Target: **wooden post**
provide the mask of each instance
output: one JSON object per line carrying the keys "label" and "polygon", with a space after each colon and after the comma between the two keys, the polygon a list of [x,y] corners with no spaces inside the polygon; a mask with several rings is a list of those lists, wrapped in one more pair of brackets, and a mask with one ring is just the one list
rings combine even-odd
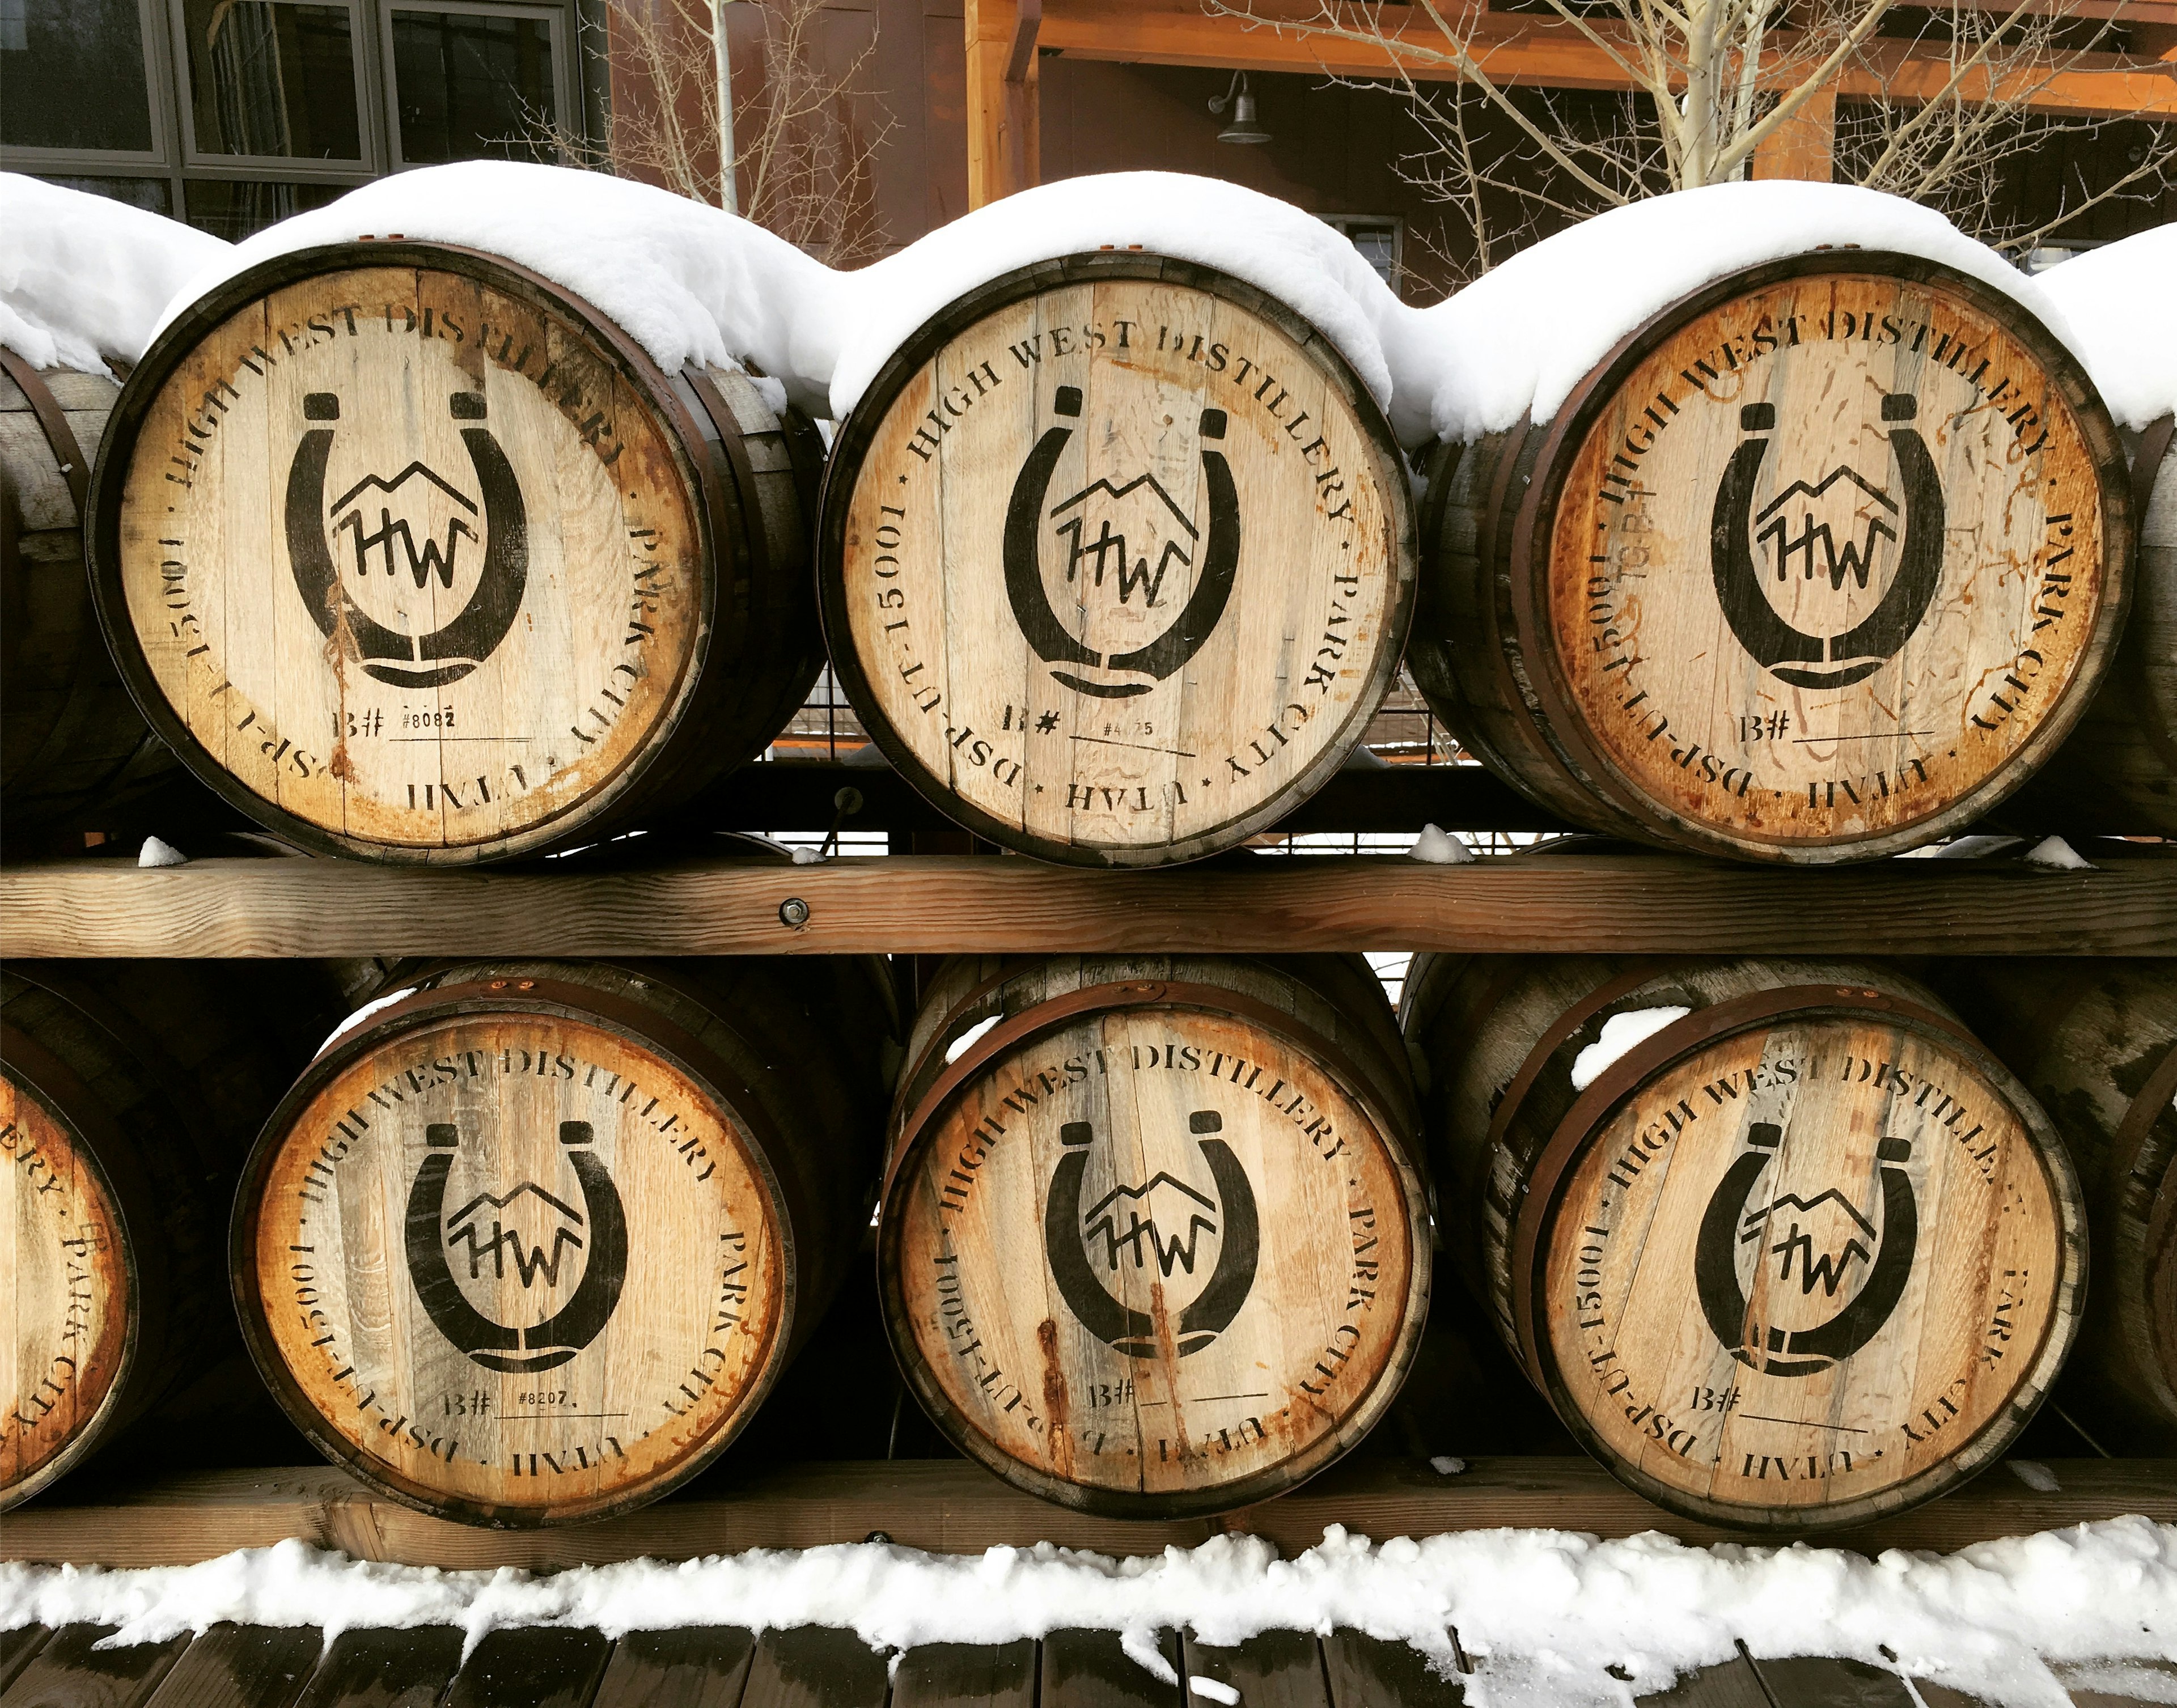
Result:
{"label": "wooden post", "polygon": [[965,13],[968,119],[968,128],[969,205],[977,208],[1039,181],[1039,128],[1037,35],[1041,19],[1041,0],[967,0]]}
{"label": "wooden post", "polygon": [[1832,178],[1836,111],[1836,91],[1833,83],[1815,91],[1755,150],[1751,173],[1754,179],[1792,179],[1828,183]]}

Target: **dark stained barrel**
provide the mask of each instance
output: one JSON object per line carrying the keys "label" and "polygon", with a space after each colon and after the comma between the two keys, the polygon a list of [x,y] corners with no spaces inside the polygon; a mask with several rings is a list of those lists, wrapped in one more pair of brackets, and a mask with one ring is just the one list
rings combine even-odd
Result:
{"label": "dark stained barrel", "polygon": [[2063,743],[2110,666],[2130,598],[2135,518],[2121,446],[2107,411],[2076,359],[2016,302],[1945,267],[1897,254],[1832,249],[1735,273],[1661,310],[1590,372],[1552,418],[1437,453],[1423,524],[1423,592],[1407,661],[1429,702],[1469,750],[1538,803],[1587,827],[1685,850],[1816,865],[1898,852],[1958,831],[2020,786]]}
{"label": "dark stained barrel", "polygon": [[818,559],[821,604],[834,670],[883,756],[936,807],[981,837],[1045,859],[1086,866],[1149,867],[1204,857],[1265,829],[1325,782],[1355,745],[1394,677],[1411,614],[1416,554],[1406,467],[1378,406],[1338,350],[1284,305],[1216,270],[1152,255],[1115,252],[1072,257],[1012,273],[958,299],[919,329],[881,369],[842,428],[827,469]]}
{"label": "dark stained barrel", "polygon": [[1408,973],[1403,1018],[1430,1072],[1427,1115],[1449,1250],[1510,1350],[1574,1436],[1623,1483],[1673,1512],[1703,1521],[1781,1535],[1847,1528],[1935,1496],[1994,1461],[2016,1437],[2045,1394],[2078,1330],[2087,1252],[2078,1180],[2063,1146],[2033,1097],[1929,990],[1886,969],[1850,963],[1420,957]]}
{"label": "dark stained barrel", "polygon": [[641,1506],[690,1477],[734,1440],[823,1313],[869,1225],[899,1013],[883,962],[827,957],[647,963],[483,962],[395,969],[384,994],[314,1060],[266,1125],[238,1194],[230,1262],[246,1340],[274,1394],[320,1451],[397,1500],[463,1522],[509,1527],[577,1522]]}
{"label": "dark stained barrel", "polygon": [[1225,1511],[1290,1488],[1348,1450],[1389,1407],[1415,1356],[1430,1294],[1430,1228],[1408,1066],[1383,990],[1360,958],[1137,957],[948,961],[925,992],[900,1084],[879,1232],[879,1285],[888,1334],[908,1383],[947,1440],[1013,1486],[1067,1507],[1120,1518],[1170,1518]]}
{"label": "dark stained barrel", "polygon": [[101,619],[137,701],[189,767],[236,806],[309,849],[390,862],[462,864],[542,852],[644,822],[763,747],[812,680],[821,656],[806,566],[809,501],[819,456],[812,430],[747,374],[716,368],[665,375],[619,327],[567,292],[502,259],[435,244],[366,241],[266,260],[210,292],[161,334],[124,390],[93,485],[91,561]]}

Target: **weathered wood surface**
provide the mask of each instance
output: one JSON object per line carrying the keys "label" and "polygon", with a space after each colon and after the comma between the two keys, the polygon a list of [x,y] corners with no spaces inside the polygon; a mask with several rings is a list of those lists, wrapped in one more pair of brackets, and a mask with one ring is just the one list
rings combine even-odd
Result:
{"label": "weathered wood surface", "polygon": [[237,1191],[232,1255],[244,1336],[276,1395],[319,1449],[401,1498],[472,1523],[555,1525],[629,1509],[691,1476],[744,1427],[835,1293],[865,1225],[884,1103],[880,1054],[897,1026],[887,969],[854,958],[772,966],[750,960],[695,969],[523,962],[468,963],[391,974],[393,1001],[314,1061],[270,1118]]}
{"label": "weathered wood surface", "polygon": [[878,1279],[887,1332],[914,1394],[950,1441],[1002,1478],[1047,1499],[1121,1518],[1188,1517],[1234,1509],[1288,1488],[1353,1447],[1389,1407],[1416,1353],[1430,1296],[1430,1231],[1409,1067],[1379,984],[1361,960],[1150,957],[952,960],[928,985],[899,1089],[878,1232]]}
{"label": "weathered wood surface", "polygon": [[123,394],[91,494],[93,587],[120,667],[164,735],[199,776],[238,807],[316,849],[391,861],[463,864],[537,850],[679,797],[767,742],[816,671],[817,654],[793,432],[742,374],[709,370],[669,379],[618,329],[566,292],[492,258],[426,244],[372,243],[267,261],[212,293],[163,333]]}
{"label": "weathered wood surface", "polygon": [[[798,1547],[862,1541],[880,1530],[903,1546],[954,1554],[1044,1541],[1117,1555],[1144,1555],[1199,1543],[1229,1525],[1268,1538],[1289,1555],[1316,1545],[1333,1522],[1376,1538],[1510,1526],[1564,1527],[1613,1537],[1657,1529],[1693,1542],[1738,1539],[1733,1531],[1678,1517],[1634,1494],[1585,1458],[1519,1457],[1472,1460],[1465,1474],[1446,1478],[1422,1461],[1356,1460],[1229,1520],[1130,1521],[1070,1511],[1010,1488],[964,1460],[841,1462],[774,1468],[591,1525],[544,1531],[485,1531],[416,1513],[331,1466],[205,1473],[130,1483],[71,1484],[10,1514],[0,1534],[0,1559],[122,1566],[183,1564],[292,1538],[364,1558],[464,1569],[548,1569],[644,1558],[684,1558],[760,1547]],[[1948,1552],[1978,1542],[2136,1513],[2163,1523],[2177,1522],[2177,1460],[2049,1460],[2056,1489],[2043,1492],[2000,1465],[1940,1500],[1820,1541],[1870,1554],[1891,1547]]]}
{"label": "weathered wood surface", "polygon": [[819,555],[821,597],[835,669],[881,748],[919,789],[979,835],[1042,858],[1088,865],[1165,865],[1236,846],[1322,783],[1356,741],[1396,670],[1414,597],[1415,539],[1405,469],[1379,409],[1337,350],[1281,305],[1214,270],[1135,253],[1078,256],[1012,273],[955,303],[895,354],[843,428],[827,475]]}
{"label": "weathered wood surface", "polygon": [[175,760],[150,729],[120,679],[101,636],[85,565],[82,499],[119,387],[108,378],[63,369],[34,370],[8,352],[0,357],[0,780],[8,836],[64,821],[97,805],[112,803],[174,770]]}
{"label": "weathered wood surface", "polygon": [[[1666,856],[1567,855],[1490,859],[1454,868],[1426,866],[1400,857],[1263,860],[1244,869],[1094,875],[993,858],[843,859],[797,869],[685,861],[636,872],[403,873],[336,863],[207,861],[149,871],[90,860],[0,868],[0,957],[79,956],[655,955],[1389,951],[1833,953],[1839,942],[1880,955],[2177,954],[2177,875],[2142,861],[2072,874],[1916,859],[1829,872],[1766,873]],[[790,898],[806,903],[806,923],[789,926],[779,912]]]}
{"label": "weathered wood surface", "polygon": [[[1406,1023],[1432,1067],[1432,1134],[1455,1248],[1504,1339],[1576,1437],[1629,1485],[1671,1509],[1713,1522],[1792,1532],[1855,1525],[1939,1494],[2006,1449],[2045,1396],[2079,1329],[2086,1269],[2085,1208],[2069,1154],[2032,1096],[1923,985],[1872,963],[1540,958],[1530,963],[1421,961],[1409,972]],[[1651,1016],[1657,1024],[1590,1078],[1574,1078],[1580,1056],[1623,1015]]]}
{"label": "weathered wood surface", "polygon": [[1470,750],[1561,813],[1601,830],[1739,858],[1819,865],[1895,852],[1956,830],[2022,782],[2069,732],[2109,664],[2127,596],[2134,523],[2128,474],[2114,424],[2074,358],[2013,301],[1950,270],[1897,254],[1836,253],[1769,264],[1724,279],[1655,316],[1589,374],[1545,427],[1528,423],[1438,460],[1425,540],[1424,596],[1408,661],[1432,702]]}

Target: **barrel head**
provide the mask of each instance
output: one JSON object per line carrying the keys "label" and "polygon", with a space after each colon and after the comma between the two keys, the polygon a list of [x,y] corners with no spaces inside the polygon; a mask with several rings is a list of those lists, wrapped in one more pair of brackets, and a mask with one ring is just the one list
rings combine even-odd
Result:
{"label": "barrel head", "polygon": [[1518,521],[1509,576],[1542,714],[1560,762],[1592,792],[1612,822],[1667,843],[1742,856],[1814,863],[1896,851],[1953,829],[2018,786],[2071,729],[2109,659],[2127,603],[2132,521],[2120,448],[2106,412],[2075,362],[2022,306],[1965,277],[1905,258],[1834,254],[1757,269],[1662,313],[1587,379],[1552,424],[1530,485],[1501,499]]}
{"label": "barrel head", "polygon": [[666,384],[632,342],[576,299],[512,267],[458,251],[377,243],[310,251],[256,267],[199,303],[162,336],[130,382],[100,473],[93,555],[102,618],[138,700],[194,769],[236,805],[317,849],[390,859],[462,861],[530,851],[593,820],[625,794],[682,714],[707,644],[712,603],[702,499]]}
{"label": "barrel head", "polygon": [[1087,255],[1007,276],[925,325],[882,371],[844,428],[827,479],[819,568],[833,664],[886,756],[940,808],[991,840],[1048,859],[1090,865],[1156,865],[1213,854],[1268,826],[1324,780],[1359,736],[1394,671],[1410,616],[1415,539],[1405,474],[1380,410],[1335,349],[1289,311],[1225,275],[1166,259]]}
{"label": "barrel head", "polygon": [[276,1394],[322,1451],[410,1504],[472,1522],[524,1526],[597,1517],[642,1503],[691,1475],[730,1440],[776,1377],[793,1298],[776,1186],[735,1110],[660,1047],[592,1015],[479,1000],[452,1002],[365,1032],[317,1063],[270,1125],[245,1179],[234,1235],[237,1285],[246,1334]]}
{"label": "barrel head", "polygon": [[1624,1481],[1673,1511],[1709,1521],[1787,1532],[1857,1524],[1937,1493],[1993,1460],[2032,1416],[2076,1334],[2084,1274],[2083,1225],[2076,1177],[2038,1107],[1993,1058],[1960,1033],[1878,1008],[1806,1007],[1732,1030],[1727,1001],[1678,1024],[1724,1034],[1684,1048],[1667,1031],[1604,1073],[1558,1132],[1595,1120],[1553,1183],[1545,1161],[1527,1211],[1542,1230],[1531,1253],[1531,1361],[1567,1425]]}
{"label": "barrel head", "polygon": [[135,1342],[136,1285],[115,1193],[82,1135],[20,1071],[11,1065],[0,1072],[0,1261],[8,1285],[0,1291],[0,1510],[31,1497],[88,1452],[109,1422]]}
{"label": "barrel head", "polygon": [[909,1144],[887,1187],[880,1236],[880,1279],[896,1351],[925,1407],[962,1449],[1017,1486],[1064,1504],[1116,1517],[1173,1517],[1226,1510],[1290,1487],[1350,1448],[1391,1403],[1408,1365],[1428,1296],[1429,1252],[1418,1182],[1349,1074],[1256,1021],[1185,1006],[1084,1011],[979,1061]]}

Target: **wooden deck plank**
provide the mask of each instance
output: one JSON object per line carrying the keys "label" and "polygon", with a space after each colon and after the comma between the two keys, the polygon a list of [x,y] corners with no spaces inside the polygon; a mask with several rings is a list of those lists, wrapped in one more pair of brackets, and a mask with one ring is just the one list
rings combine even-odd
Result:
{"label": "wooden deck plank", "polygon": [[[149,1482],[73,1483],[11,1512],[0,1535],[0,1559],[128,1566],[186,1563],[292,1537],[366,1558],[463,1569],[551,1569],[645,1558],[684,1558],[760,1547],[803,1547],[859,1541],[880,1530],[903,1545],[943,1553],[1042,1542],[1121,1555],[1147,1555],[1205,1541],[1216,1528],[1208,1521],[1136,1522],[1079,1514],[1019,1493],[965,1460],[835,1462],[777,1466],[599,1523],[528,1531],[489,1531],[437,1520],[376,1497],[335,1469],[206,1472]],[[1694,1542],[1732,1539],[1727,1531],[1681,1520],[1639,1498],[1586,1459],[1509,1456],[1472,1459],[1465,1475],[1446,1479],[1421,1460],[1350,1460],[1290,1493],[1249,1509],[1246,1523],[1290,1555],[1315,1545],[1331,1523],[1377,1538],[1505,1526],[1567,1526],[1615,1538],[1656,1529]],[[1998,1470],[1931,1503],[1860,1530],[1815,1538],[1823,1543],[1872,1552],[1895,1547],[1946,1552],[1978,1542],[2135,1513],[2177,1523],[2177,1460],[2054,1460],[2059,1489],[2046,1494]]]}
{"label": "wooden deck plank", "polygon": [[4,1689],[27,1666],[51,1634],[46,1627],[32,1625],[0,1632],[0,1689]]}
{"label": "wooden deck plank", "polygon": [[854,1632],[821,1627],[766,1631],[757,1640],[741,1700],[741,1708],[885,1708],[887,1694],[887,1657],[867,1646]]}
{"label": "wooden deck plank", "polygon": [[1683,1676],[1671,1689],[1640,1698],[1645,1708],[1774,1708],[1753,1662],[1743,1653],[1731,1661]]}
{"label": "wooden deck plank", "polygon": [[968,1705],[990,1705],[990,1708],[1036,1708],[1038,1645],[1031,1640],[1001,1645],[947,1644],[921,1645],[903,1652],[892,1673],[891,1708],[968,1708]]}
{"label": "wooden deck plank", "polygon": [[2167,1704],[2177,1700],[2177,1663],[2152,1661],[2058,1666],[2053,1669],[2076,1708],[2136,1708],[2145,1703]]}
{"label": "wooden deck plank", "polygon": [[1189,1708],[1228,1708],[1221,1698],[1198,1688],[1197,1680],[1205,1678],[1237,1691],[1245,1708],[1333,1708],[1322,1651],[1318,1640],[1311,1633],[1273,1629],[1230,1647],[1216,1647],[1183,1639],[1181,1673]]}
{"label": "wooden deck plank", "polygon": [[1809,1657],[1754,1661],[1754,1666],[1761,1683],[1776,1708],[1917,1708],[1903,1677],[1886,1669],[1853,1660]]}
{"label": "wooden deck plank", "polygon": [[463,1637],[458,1629],[434,1627],[412,1630],[364,1629],[346,1631],[336,1639],[298,1700],[297,1708],[435,1708],[459,1668]]}
{"label": "wooden deck plank", "polygon": [[612,1653],[612,1640],[596,1630],[552,1628],[496,1629],[488,1634],[465,1662],[445,1698],[445,1708],[587,1708]]}
{"label": "wooden deck plank", "polygon": [[739,1708],[756,1644],[752,1632],[737,1628],[687,1628],[668,1631],[630,1633],[618,1641],[592,1708]]}
{"label": "wooden deck plank", "polygon": [[1334,1708],[1464,1708],[1465,1693],[1459,1678],[1436,1671],[1427,1656],[1407,1644],[1371,1637],[1356,1630],[1340,1629],[1320,1640],[1325,1673]]}
{"label": "wooden deck plank", "polygon": [[320,1631],[308,1628],[274,1628],[222,1623],[211,1627],[192,1642],[150,1699],[146,1708],[290,1708],[314,1672],[324,1645]]}
{"label": "wooden deck plank", "polygon": [[0,1708],[135,1708],[145,1702],[190,1642],[186,1635],[164,1642],[101,1650],[95,1647],[113,1628],[79,1623],[56,1629],[0,1697]]}
{"label": "wooden deck plank", "polygon": [[[812,866],[685,861],[615,870],[404,870],[332,860],[208,859],[161,870],[87,860],[14,865],[0,871],[0,956],[712,955],[739,953],[1438,950],[1482,952],[1830,954],[1841,941],[1867,955],[2177,954],[2177,866],[2133,859],[2080,873],[1951,861],[1886,860],[1829,870],[1770,870],[1662,855],[1517,855],[1438,867],[1396,857],[1267,859],[1225,866],[1139,873],[1094,873],[1001,858],[842,859]],[[808,923],[790,929],[778,910],[790,897],[808,903]]]}
{"label": "wooden deck plank", "polygon": [[[1118,1634],[1106,1631],[1065,1630],[1050,1634],[1040,1645],[1040,1708],[1181,1708],[1184,1699],[1180,1683],[1165,1683],[1124,1652]],[[1181,1654],[1176,1632],[1159,1633],[1158,1648],[1177,1674]]]}

